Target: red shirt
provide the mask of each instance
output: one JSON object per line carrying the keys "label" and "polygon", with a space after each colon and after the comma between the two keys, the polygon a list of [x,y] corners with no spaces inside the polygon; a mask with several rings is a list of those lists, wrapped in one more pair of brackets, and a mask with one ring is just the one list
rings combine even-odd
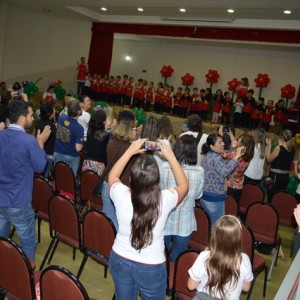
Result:
{"label": "red shirt", "polygon": [[77,78],[78,81],[85,81],[86,73],[87,69],[87,65],[86,64],[82,64],[82,63],[78,65],[78,69]]}
{"label": "red shirt", "polygon": [[266,123],[270,123],[272,118],[272,114],[274,113],[274,107],[272,106],[266,106],[264,111],[262,115],[262,122]]}
{"label": "red shirt", "polygon": [[177,92],[174,97],[174,105],[180,106],[182,94],[181,92]]}
{"label": "red shirt", "polygon": [[146,93],[146,102],[149,103],[153,103],[153,87],[148,87]]}

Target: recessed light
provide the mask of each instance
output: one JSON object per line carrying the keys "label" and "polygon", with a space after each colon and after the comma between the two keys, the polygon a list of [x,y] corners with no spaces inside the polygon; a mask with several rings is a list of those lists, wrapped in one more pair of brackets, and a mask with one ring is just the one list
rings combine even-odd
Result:
{"label": "recessed light", "polygon": [[235,12],[234,9],[228,9],[227,12],[230,13],[234,13]]}
{"label": "recessed light", "polygon": [[143,8],[138,8],[137,10],[141,12],[145,11],[144,10]]}
{"label": "recessed light", "polygon": [[284,14],[291,14],[291,10],[284,10]]}
{"label": "recessed light", "polygon": [[102,12],[103,11],[107,11],[107,8],[105,7],[101,7]]}
{"label": "recessed light", "polygon": [[183,8],[178,9],[181,11],[179,12],[186,12],[186,10],[187,9]]}

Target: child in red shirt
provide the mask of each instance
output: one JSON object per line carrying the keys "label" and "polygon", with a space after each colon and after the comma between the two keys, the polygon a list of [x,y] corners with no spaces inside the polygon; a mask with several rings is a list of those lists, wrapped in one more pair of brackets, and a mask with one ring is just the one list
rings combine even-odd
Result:
{"label": "child in red shirt", "polygon": [[262,115],[262,122],[261,126],[267,131],[269,131],[269,127],[272,119],[272,115],[274,114],[274,105],[273,107],[274,101],[272,100],[268,100],[267,104],[264,108]]}
{"label": "child in red shirt", "polygon": [[177,92],[173,97],[174,98],[174,102],[173,113],[174,115],[179,116],[180,114],[180,108],[182,93],[182,87],[178,87]]}
{"label": "child in red shirt", "polygon": [[265,98],[262,97],[258,98],[258,102],[255,104],[254,109],[251,115],[250,120],[250,129],[256,129],[259,125],[260,121],[262,117],[262,115],[264,108],[264,99]]}
{"label": "child in red shirt", "polygon": [[223,93],[221,89],[218,89],[216,92],[214,97],[213,112],[212,122],[215,123],[219,122],[218,121],[218,117],[221,110],[223,98],[224,98]]}
{"label": "child in red shirt", "polygon": [[180,116],[186,118],[187,116],[188,111],[189,107],[191,101],[190,90],[189,88],[186,88],[184,93],[181,98],[181,111]]}
{"label": "child in red shirt", "polygon": [[231,97],[229,92],[225,92],[224,95],[225,98],[223,99],[222,106],[222,112],[221,123],[224,124],[230,124],[230,119],[232,107],[233,101]]}
{"label": "child in red shirt", "polygon": [[149,86],[146,89],[146,98],[145,111],[150,111],[151,104],[153,104],[153,98],[154,88],[154,84],[153,82],[149,82]]}
{"label": "child in red shirt", "polygon": [[196,87],[194,88],[193,89],[193,93],[191,97],[190,110],[190,114],[196,114],[197,112],[197,105],[199,101],[199,97],[200,97],[198,92],[198,88]]}

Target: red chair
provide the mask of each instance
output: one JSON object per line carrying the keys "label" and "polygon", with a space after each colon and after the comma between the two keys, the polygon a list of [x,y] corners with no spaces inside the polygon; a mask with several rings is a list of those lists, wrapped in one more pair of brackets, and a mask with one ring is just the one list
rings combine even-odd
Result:
{"label": "red chair", "polygon": [[90,257],[97,262],[105,266],[104,273],[104,277],[107,278],[107,270],[109,263],[109,258],[110,254],[115,238],[116,234],[116,230],[111,220],[107,217],[105,213],[95,209],[90,209],[92,210],[87,211],[83,217],[82,249],[84,256],[78,272],[77,277],[79,279],[88,258]]}
{"label": "red chair", "polygon": [[[294,213],[294,209],[297,205],[297,201],[294,195],[286,192],[284,191],[279,191],[273,195],[271,200],[271,204],[277,211],[279,215],[279,224],[285,226],[294,228],[297,225],[294,216],[293,211]],[[293,240],[291,244],[291,249],[290,256],[292,256],[293,250]]]}
{"label": "red chair", "polygon": [[275,248],[273,257],[268,276],[268,280],[270,280],[274,264],[276,267],[281,241],[280,237],[278,233],[279,219],[279,215],[274,207],[267,203],[257,202],[249,206],[246,212],[246,216],[245,223],[250,227],[253,232],[255,240],[263,243],[268,244]]}
{"label": "red chair", "polygon": [[189,276],[188,271],[192,266],[197,258],[200,252],[192,250],[188,250],[180,254],[177,259],[175,264],[174,279],[172,293],[172,299],[177,299],[186,300],[191,299],[195,296],[196,292],[195,290],[191,291],[187,288],[187,284]]}
{"label": "red chair", "polygon": [[33,185],[32,202],[32,206],[36,213],[36,214],[38,221],[38,241],[40,244],[40,229],[42,220],[49,222],[49,202],[51,198],[54,194],[54,191],[51,184],[48,181],[48,180],[40,176],[35,176],[34,179]]}
{"label": "red chair", "polygon": [[39,280],[40,272],[34,272],[32,266],[34,264],[25,254],[14,241],[8,238],[4,237],[0,237],[0,264],[1,268],[0,275],[0,287],[6,289],[8,299],[21,300],[32,300],[36,299],[35,285]]}
{"label": "red chair", "polygon": [[70,199],[75,201],[76,199],[76,188],[75,177],[72,170],[68,164],[62,161],[60,161],[55,164],[54,169],[54,174],[55,186],[56,192],[62,194],[66,196]]}
{"label": "red chair", "polygon": [[60,241],[72,247],[73,249],[73,260],[75,260],[76,249],[81,249],[81,227],[78,209],[75,206],[67,197],[58,194],[54,196],[50,199],[49,206],[49,220],[51,236],[52,239],[39,269],[42,270],[47,259],[50,253],[48,264],[50,263],[58,245]]}
{"label": "red chair", "polygon": [[195,207],[194,210],[197,226],[197,231],[192,232],[191,238],[189,242],[189,248],[195,249],[201,251],[205,250],[207,247],[209,242],[210,232],[210,219],[208,215],[204,209],[200,207]]}
{"label": "red chair", "polygon": [[237,201],[233,195],[228,194],[225,203],[225,214],[228,215],[232,215],[237,217],[239,214],[239,205]]}
{"label": "red chair", "polygon": [[259,185],[252,183],[248,183],[243,186],[242,193],[239,204],[240,208],[240,214],[245,215],[247,209],[252,203],[259,202],[264,202],[265,198],[265,193],[262,187]]}
{"label": "red chair", "polygon": [[252,231],[248,225],[246,224],[242,224],[242,252],[247,254],[251,262],[252,267],[252,271],[254,275],[254,278],[251,284],[251,286],[247,296],[247,300],[249,300],[257,277],[262,271],[265,271],[264,281],[263,296],[264,297],[266,296],[267,278],[268,272],[268,268],[265,261],[262,256],[254,252],[254,236]]}
{"label": "red chair", "polygon": [[44,269],[41,274],[40,281],[40,286],[41,300],[54,300],[61,299],[84,300],[90,300],[87,292],[84,287],[78,279],[69,271],[65,268],[60,266],[53,265]]}
{"label": "red chair", "polygon": [[80,197],[83,202],[87,202],[91,208],[95,208],[102,209],[102,200],[101,196],[97,197],[93,195],[93,190],[98,183],[100,182],[100,178],[99,177],[95,172],[90,170],[86,170],[81,174],[81,178],[80,183],[81,181],[80,192]]}

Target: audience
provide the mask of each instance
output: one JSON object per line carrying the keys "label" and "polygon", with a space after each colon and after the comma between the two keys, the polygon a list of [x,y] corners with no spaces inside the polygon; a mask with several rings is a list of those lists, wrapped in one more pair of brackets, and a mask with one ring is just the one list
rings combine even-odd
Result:
{"label": "audience", "polygon": [[55,151],[53,157],[55,164],[59,161],[64,161],[70,166],[76,178],[80,160],[79,152],[83,149],[83,142],[84,130],[82,126],[77,122],[78,118],[81,114],[82,109],[78,100],[73,100],[69,102],[67,115],[61,114],[58,119],[57,125],[57,129],[55,145]]}
{"label": "audience", "polygon": [[[192,232],[197,230],[196,220],[194,215],[195,199],[200,199],[202,195],[204,179],[204,171],[202,167],[197,165],[197,148],[196,139],[191,135],[182,135],[177,141],[174,148],[174,155],[181,166],[188,180],[189,186],[188,192],[179,205],[169,214],[164,232],[164,238],[165,244],[170,254],[171,261],[175,262],[180,253],[188,249],[188,245]],[[161,189],[171,189],[177,184],[169,162],[164,162],[160,168],[161,182]]]}
{"label": "audience", "polygon": [[115,300],[136,299],[139,292],[142,299],[166,300],[167,274],[166,270],[163,237],[164,228],[169,212],[181,202],[188,190],[188,183],[185,175],[171,149],[160,142],[161,152],[165,159],[169,161],[176,179],[176,186],[172,189],[160,190],[160,179],[158,166],[152,155],[139,155],[132,166],[130,175],[131,179],[128,186],[121,183],[120,178],[125,167],[132,157],[145,151],[142,147],[146,139],[140,139],[133,142],[120,159],[116,162],[109,175],[110,195],[115,205],[119,228],[110,257],[110,263],[109,267],[112,275],[115,287]]}
{"label": "audience", "polygon": [[55,111],[53,107],[50,103],[44,102],[43,102],[40,107],[40,119],[36,121],[35,125],[36,133],[37,135],[38,130],[43,131],[46,126],[49,126],[51,130],[51,133],[47,141],[45,142],[44,149],[47,155],[48,160],[47,163],[46,167],[43,172],[43,176],[47,179],[51,168],[53,165],[53,158],[54,150],[56,135],[56,127],[53,121],[55,117]]}
{"label": "audience", "polygon": [[208,249],[200,253],[195,262],[188,272],[190,276],[188,282],[188,288],[191,290],[197,289],[196,296],[192,299],[197,300],[204,300],[239,299],[242,291],[249,292],[253,276],[251,263],[249,257],[241,251],[242,231],[242,227],[240,221],[234,216],[226,215],[218,219],[213,228]]}
{"label": "audience", "polygon": [[102,109],[93,113],[89,122],[89,125],[87,133],[86,152],[86,158],[83,162],[82,171],[88,170],[92,170],[99,176],[101,176],[107,164],[107,155],[106,150],[109,138],[109,133],[105,130],[106,114]]}
{"label": "audience", "polygon": [[88,114],[88,111],[91,107],[91,101],[89,97],[85,95],[81,95],[79,99],[81,108],[82,109],[82,113],[78,118],[78,122],[84,129],[84,141],[86,142],[89,123],[91,116],[89,112]]}
{"label": "audience", "polygon": [[294,210],[294,216],[297,223],[297,230],[295,234],[294,245],[293,249],[294,251],[294,255],[295,253],[296,255],[300,248],[300,204],[298,204],[296,208]]}

